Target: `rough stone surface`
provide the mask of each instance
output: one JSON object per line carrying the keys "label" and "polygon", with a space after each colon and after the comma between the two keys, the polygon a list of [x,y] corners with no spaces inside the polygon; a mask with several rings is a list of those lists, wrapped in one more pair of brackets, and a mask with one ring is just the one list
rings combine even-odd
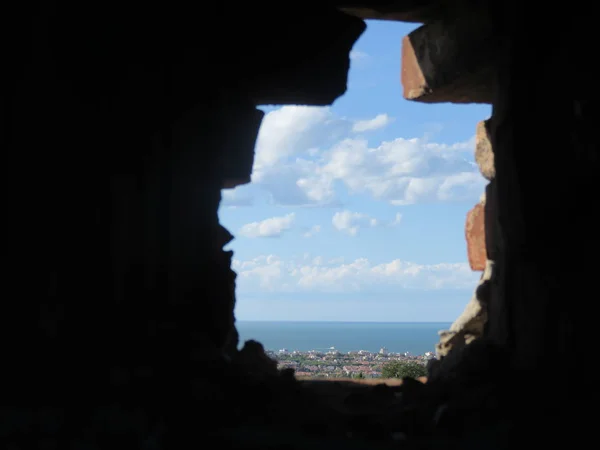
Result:
{"label": "rough stone surface", "polygon": [[401,78],[404,98],[411,100],[430,103],[446,102],[461,103],[491,103],[493,98],[493,68],[495,64],[497,41],[494,37],[492,29],[487,20],[480,16],[474,21],[465,16],[453,21],[447,20],[426,24],[413,31],[402,40],[402,50]]}
{"label": "rough stone surface", "polygon": [[495,176],[494,155],[489,134],[489,130],[491,119],[478,122],[476,129],[475,146],[475,159],[479,167],[481,174],[488,180],[492,180]]}
{"label": "rough stone surface", "polygon": [[462,313],[450,327],[450,331],[455,332],[465,332],[477,336],[481,336],[483,332],[483,326],[486,320],[486,306],[488,299],[486,294],[487,290],[481,288],[491,280],[493,274],[494,266],[493,261],[488,260],[484,271],[472,297]]}
{"label": "rough stone surface", "polygon": [[[6,289],[16,293],[11,301],[2,303],[0,331],[3,342],[14,341],[3,353],[3,407],[0,412],[2,448],[68,448],[155,449],[205,448],[210,439],[204,433],[242,420],[235,405],[247,400],[243,416],[271,420],[269,408],[260,408],[265,393],[250,382],[249,372],[268,377],[277,369],[267,361],[260,367],[261,349],[251,345],[236,359],[238,337],[234,326],[235,274],[231,269],[232,252],[222,248],[233,237],[219,223],[220,189],[248,181],[261,113],[256,104],[329,104],[346,91],[350,49],[366,27],[363,21],[322,4],[317,15],[303,10],[275,16],[269,6],[213,3],[202,8],[203,21],[227,17],[226,27],[201,27],[194,9],[181,1],[158,5],[108,1],[101,6],[80,3],[75,14],[86,19],[73,21],[69,1],[11,12],[17,42],[4,53],[7,79],[0,104],[7,129],[2,135],[7,168],[7,206]],[[56,411],[50,428],[35,416],[41,405]],[[297,402],[281,395],[280,415]],[[46,436],[22,430],[47,430]]]}
{"label": "rough stone surface", "polygon": [[[597,68],[581,42],[598,42],[598,17],[584,10],[577,3],[544,19],[564,22],[553,38],[553,45],[548,45],[546,37],[532,32],[530,25],[536,20],[533,12],[524,12],[515,30],[514,45],[507,47],[506,61],[500,65],[497,78],[499,88],[493,111],[492,140],[495,156],[499,223],[502,240],[498,259],[498,278],[492,299],[490,339],[510,349],[513,367],[541,374],[550,373],[559,361],[586,360],[586,347],[597,341],[597,317],[588,307],[595,295],[598,267],[600,217],[598,213],[600,158],[597,133],[599,92]],[[590,376],[568,394],[568,402],[575,402],[595,381],[590,367]],[[522,83],[524,73],[539,74],[533,83]],[[561,408],[567,408],[566,395],[561,398]],[[542,128],[532,128],[532,117]],[[560,213],[554,214],[559,203]]]}
{"label": "rough stone surface", "polygon": [[435,0],[413,0],[409,2],[395,3],[377,2],[368,6],[360,5],[350,6],[350,1],[340,9],[349,14],[354,15],[363,19],[386,20],[405,22],[421,23],[428,22],[448,16],[448,12],[441,3]]}
{"label": "rough stone surface", "polygon": [[478,203],[475,207],[468,212],[465,229],[467,244],[468,259],[471,269],[477,271],[484,270],[487,258],[485,235],[484,204]]}
{"label": "rough stone surface", "polygon": [[263,116],[264,112],[253,107],[251,108],[246,105],[240,105],[238,108],[220,111],[222,115],[228,115],[230,120],[237,123],[237,133],[226,133],[225,140],[222,144],[223,151],[221,154],[223,157],[221,161],[223,174],[223,183],[222,188],[227,189],[234,188],[240,185],[249,183],[251,180],[251,174],[254,161],[254,146]]}
{"label": "rough stone surface", "polygon": [[[11,35],[18,44],[4,46],[3,147],[6,163],[5,298],[0,316],[3,347],[2,448],[153,449],[213,448],[262,449],[398,448],[397,439],[408,441],[401,448],[513,448],[526,434],[573,440],[594,427],[582,421],[580,402],[596,389],[594,372],[565,374],[555,386],[557,361],[584,361],[597,337],[596,315],[589,313],[597,269],[599,223],[594,207],[598,200],[597,69],[589,50],[597,40],[597,19],[581,3],[562,8],[523,8],[515,2],[489,2],[504,27],[492,28],[483,17],[466,16],[458,27],[456,1],[439,3],[456,17],[424,28],[432,33],[412,48],[423,76],[421,101],[471,101],[489,94],[491,43],[481,38],[486,32],[506,43],[506,59],[493,71],[497,82],[492,135],[497,186],[493,197],[494,235],[494,276],[477,286],[477,304],[467,305],[456,326],[440,336],[453,349],[437,362],[444,377],[394,386],[298,382],[290,371],[279,371],[257,342],[238,352],[233,312],[235,275],[231,270],[231,253],[222,248],[232,237],[217,220],[221,189],[247,180],[257,128],[256,104],[329,104],[346,90],[349,51],[366,25],[327,4],[284,11],[262,3],[208,2],[199,17],[194,6],[178,0],[159,4],[106,0],[100,9],[93,3],[46,2],[41,9],[23,1],[11,3]],[[479,338],[487,297],[490,301],[485,337]],[[226,16],[226,27],[202,27],[202,20],[217,22]],[[520,422],[522,428],[506,434],[506,419]],[[532,132],[532,116],[546,128]],[[569,415],[578,428],[556,421]],[[452,439],[467,437],[471,442],[453,446]]]}
{"label": "rough stone surface", "polygon": [[438,357],[446,357],[451,350],[456,350],[466,345],[483,336],[485,326],[488,316],[487,312],[490,294],[490,285],[494,271],[494,261],[486,260],[485,269],[475,290],[469,302],[461,314],[451,326],[449,330],[443,330],[439,332],[440,340],[436,346],[436,353]]}
{"label": "rough stone surface", "polygon": [[484,216],[485,234],[485,246],[488,260],[497,260],[499,253],[500,240],[501,240],[500,230],[498,220],[497,208],[498,199],[496,194],[497,184],[495,179],[486,185],[485,194]]}

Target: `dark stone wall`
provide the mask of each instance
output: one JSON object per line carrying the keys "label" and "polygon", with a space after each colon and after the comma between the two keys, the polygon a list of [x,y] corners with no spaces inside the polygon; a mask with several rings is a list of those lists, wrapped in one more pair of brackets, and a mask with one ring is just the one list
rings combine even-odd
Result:
{"label": "dark stone wall", "polygon": [[[175,448],[205,444],[205,433],[231,420],[234,424],[300,423],[312,432],[334,423],[314,399],[300,394],[293,379],[283,376],[271,383],[258,383],[240,368],[233,314],[235,275],[230,268],[231,254],[221,249],[233,237],[217,222],[221,188],[248,181],[255,138],[263,115],[254,106],[265,103],[326,105],[345,92],[350,49],[365,27],[364,22],[327,6],[289,10],[252,4],[199,6],[181,2],[158,5],[109,1],[98,4],[68,2],[12,5],[7,26],[13,45],[6,45],[1,110],[6,173],[4,294],[0,314],[0,335],[3,345],[0,441],[9,443],[7,448]],[[510,367],[533,375],[536,389],[523,391],[529,399],[522,411],[524,423],[550,381],[555,381],[557,361],[572,363],[574,377],[595,338],[594,305],[599,222],[596,213],[598,160],[593,105],[598,98],[593,51],[598,45],[593,18],[585,13],[565,15],[556,10],[540,21],[536,9],[528,12],[505,3],[496,20],[507,33],[505,56],[498,68],[491,134],[497,175],[487,194],[486,220],[494,220],[494,242],[488,242],[499,270],[492,281],[486,336],[509,357]],[[586,393],[587,383],[580,382],[555,394],[552,399],[570,401]],[[467,367],[487,352],[487,342],[465,358]],[[302,404],[303,423],[285,407]],[[274,371],[266,361],[252,373]],[[476,363],[475,379],[487,376]]]}
{"label": "dark stone wall", "polygon": [[[194,5],[183,2],[156,5],[107,1],[100,4],[66,2],[15,6],[11,30],[20,47],[7,49],[4,71],[9,80],[2,86],[3,147],[6,157],[5,293],[0,314],[3,349],[3,382],[2,437],[21,449],[46,435],[49,448],[70,448],[71,444],[87,442],[94,448],[150,448],[154,434],[167,430],[169,438],[155,436],[160,442],[189,443],[205,412],[200,411],[208,393],[196,386],[208,373],[227,377],[223,364],[238,351],[233,318],[235,275],[230,268],[231,253],[221,249],[232,237],[217,221],[221,187],[249,180],[255,140],[263,113],[254,106],[265,102],[280,103],[329,104],[345,91],[350,49],[365,27],[363,21],[324,6],[321,13],[274,11],[262,6]],[[41,404],[48,410],[30,409]]]}
{"label": "dark stone wall", "polygon": [[[499,92],[493,111],[492,137],[496,161],[496,188],[492,194],[497,196],[500,249],[498,253],[499,275],[492,305],[490,334],[513,350],[516,366],[534,369],[550,369],[559,361],[570,360],[577,355],[584,355],[586,344],[594,341],[594,326],[588,310],[594,290],[592,281],[596,276],[596,257],[600,243],[598,236],[599,223],[597,213],[599,149],[593,132],[596,121],[592,106],[598,99],[598,90],[594,87],[596,70],[587,50],[598,43],[592,19],[575,13],[553,31],[552,45],[548,45],[547,22],[535,23],[527,14],[514,26],[513,44],[507,47],[507,58],[498,73]],[[532,82],[522,82],[527,76]]]}

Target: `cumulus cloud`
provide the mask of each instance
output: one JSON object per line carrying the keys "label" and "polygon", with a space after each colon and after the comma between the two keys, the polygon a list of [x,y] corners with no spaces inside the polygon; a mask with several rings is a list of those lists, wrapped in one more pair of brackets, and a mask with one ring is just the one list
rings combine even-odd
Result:
{"label": "cumulus cloud", "polygon": [[233,260],[232,267],[238,274],[237,283],[238,291],[249,293],[255,291],[284,292],[326,292],[330,293],[357,292],[371,293],[396,292],[402,289],[436,290],[441,289],[474,289],[480,274],[472,271],[467,263],[419,264],[398,259],[379,264],[374,264],[366,258],[360,258],[347,263],[337,259],[326,261],[323,257],[312,258],[307,255],[299,260],[284,260],[274,255],[263,255],[251,260]]}
{"label": "cumulus cloud", "polygon": [[378,225],[377,219],[372,218],[365,214],[361,213],[346,210],[337,212],[333,215],[332,224],[336,230],[347,234],[353,236],[357,234],[360,227],[369,226],[373,227]]}
{"label": "cumulus cloud", "polygon": [[346,139],[332,148],[320,172],[335,180],[339,180],[346,186],[350,193],[366,193],[379,200],[384,200],[396,205],[403,205],[424,202],[459,200],[477,198],[486,183],[474,164],[465,158],[472,150],[472,142],[468,142],[451,145],[431,143],[417,138],[409,139],[398,138],[393,141],[385,142],[374,148],[369,147],[367,140]]}
{"label": "cumulus cloud", "polygon": [[329,108],[294,106],[286,106],[270,112],[265,116],[261,125],[257,139],[254,169],[259,175],[262,168],[272,166],[278,162],[292,156],[303,153],[321,145],[322,134],[318,132],[325,126],[336,126],[332,123],[333,115]]}
{"label": "cumulus cloud", "polygon": [[308,238],[312,237],[321,231],[321,227],[320,225],[317,225],[313,226],[309,229],[303,233],[303,237]]}
{"label": "cumulus cloud", "polygon": [[364,213],[352,212],[348,210],[344,210],[335,213],[332,218],[332,225],[336,230],[351,236],[356,236],[361,227],[374,227],[383,226],[394,227],[400,224],[402,216],[400,213],[396,213],[394,219],[389,221],[374,218]]}
{"label": "cumulus cloud", "polygon": [[291,106],[285,106],[267,114],[259,132],[252,180],[255,184],[269,193],[273,203],[281,205],[312,206],[329,206],[339,204],[339,190],[344,189],[350,194],[368,194],[371,198],[397,205],[403,205],[426,202],[444,202],[462,200],[477,200],[486,183],[473,160],[474,139],[449,145],[432,142],[427,138],[399,138],[372,146],[365,138],[351,138],[353,131],[372,129],[391,120],[385,114],[369,120],[355,121],[334,115],[330,108]]}
{"label": "cumulus cloud", "polygon": [[380,114],[372,119],[366,120],[362,120],[355,122],[352,128],[352,132],[361,132],[370,131],[382,128],[388,125],[392,120],[387,114]]}
{"label": "cumulus cloud", "polygon": [[261,237],[280,237],[284,231],[289,229],[292,227],[295,217],[295,213],[291,213],[284,216],[268,218],[262,221],[249,223],[241,227],[239,233],[243,236],[252,238]]}
{"label": "cumulus cloud", "polygon": [[232,208],[235,208],[245,206],[250,206],[253,204],[253,200],[251,196],[247,194],[241,192],[240,188],[233,189],[222,189],[222,196],[221,205]]}

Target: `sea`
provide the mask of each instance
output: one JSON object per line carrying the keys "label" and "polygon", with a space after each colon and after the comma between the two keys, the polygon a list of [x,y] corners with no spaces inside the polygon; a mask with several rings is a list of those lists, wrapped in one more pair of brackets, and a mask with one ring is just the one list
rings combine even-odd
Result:
{"label": "sea", "polygon": [[388,352],[397,353],[408,353],[414,355],[421,355],[427,352],[435,352],[435,345],[439,339],[438,331],[448,329],[452,323],[440,322],[331,322],[281,321],[237,321],[236,325],[240,336],[240,349],[246,340],[256,340],[262,343],[266,350],[311,351],[309,350],[325,351],[334,348],[341,352],[365,350],[371,352],[378,352],[384,346]]}

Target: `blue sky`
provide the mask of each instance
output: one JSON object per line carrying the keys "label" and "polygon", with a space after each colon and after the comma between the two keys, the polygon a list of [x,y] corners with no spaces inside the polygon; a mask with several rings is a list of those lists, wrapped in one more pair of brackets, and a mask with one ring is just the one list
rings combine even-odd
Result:
{"label": "blue sky", "polygon": [[234,251],[233,269],[237,272],[237,320],[328,320],[351,321],[454,321],[468,302],[479,276],[468,267],[464,234],[465,213],[480,199],[485,183],[473,160],[475,123],[488,118],[492,109],[486,105],[422,104],[403,100],[400,79],[401,38],[414,29],[418,25],[369,20],[366,31],[353,47],[347,92],[330,107],[260,106],[266,112],[257,141],[252,183],[225,191],[219,214],[221,222],[236,238],[226,248]]}

